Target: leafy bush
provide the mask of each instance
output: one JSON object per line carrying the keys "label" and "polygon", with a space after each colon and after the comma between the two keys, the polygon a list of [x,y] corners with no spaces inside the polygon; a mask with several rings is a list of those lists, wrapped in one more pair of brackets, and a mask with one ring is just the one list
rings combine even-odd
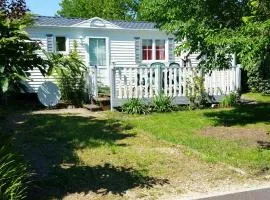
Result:
{"label": "leafy bush", "polygon": [[62,99],[63,100],[74,105],[78,107],[82,106],[86,96],[85,93],[86,89],[85,88],[85,78],[86,68],[77,51],[77,44],[75,41],[74,46],[72,51],[68,56],[64,56],[61,54],[46,53],[47,57],[51,61],[53,66],[51,70],[51,73],[56,72],[56,80],[57,78],[59,88],[60,88]]}
{"label": "leafy bush", "polygon": [[249,70],[247,74],[248,76],[248,85],[252,93],[253,92],[258,92],[264,94],[270,94],[270,64],[266,65],[263,65],[259,66],[259,65]]}
{"label": "leafy bush", "polygon": [[186,91],[186,96],[188,97],[189,101],[189,107],[190,109],[197,108],[202,108],[206,107],[209,103],[209,97],[205,90],[204,83],[204,77],[200,76],[195,72],[193,72],[193,75],[191,79],[191,77],[186,79],[186,83],[187,87],[185,93]]}
{"label": "leafy bush", "polygon": [[160,112],[170,112],[176,109],[175,105],[173,103],[173,98],[165,95],[157,95],[156,97],[155,95],[152,101],[151,108],[152,106],[153,111]]}
{"label": "leafy bush", "polygon": [[30,36],[26,33],[25,28],[31,26],[34,22],[32,18],[33,16],[29,14],[27,7],[24,0],[1,0],[0,3],[0,71],[0,97],[5,95],[6,92],[11,89],[21,89],[21,83],[30,77],[31,73],[29,72],[35,68],[39,70],[43,75],[45,75],[48,65],[47,61],[42,59],[38,53],[42,49],[40,43],[41,42],[35,42],[28,37]]}
{"label": "leafy bush", "polygon": [[228,107],[232,107],[237,105],[239,100],[239,96],[238,94],[234,92],[235,93],[230,93],[230,94],[225,96],[222,100],[221,103],[221,107],[227,108]]}
{"label": "leafy bush", "polygon": [[110,96],[110,87],[106,86],[102,86],[101,84],[99,85],[98,86],[98,95],[101,96]]}
{"label": "leafy bush", "polygon": [[132,98],[130,99],[126,102],[124,104],[122,108],[122,112],[123,111],[130,114],[147,114],[149,111],[148,106],[141,101],[140,99],[136,98]]}
{"label": "leafy bush", "polygon": [[29,177],[29,173],[27,172],[27,168],[26,166],[14,152],[13,148],[9,145],[4,145],[0,144],[1,145],[0,152],[0,199],[3,200],[20,200],[26,198],[26,188],[27,190],[26,181]]}
{"label": "leafy bush", "polygon": [[60,75],[60,79],[58,80],[58,84],[60,88],[61,92],[62,100],[63,100],[76,106],[77,107],[81,107],[85,99],[85,81],[84,76],[76,76],[74,73],[70,72],[67,74],[62,74]]}

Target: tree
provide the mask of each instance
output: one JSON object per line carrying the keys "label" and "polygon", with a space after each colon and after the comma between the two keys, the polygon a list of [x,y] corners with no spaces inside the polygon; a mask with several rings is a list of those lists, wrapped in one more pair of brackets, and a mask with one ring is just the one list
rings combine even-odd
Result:
{"label": "tree", "polygon": [[20,82],[27,79],[30,75],[29,70],[33,70],[36,66],[44,75],[46,72],[46,68],[49,66],[47,61],[43,60],[37,53],[38,50],[41,50],[41,46],[38,42],[32,41],[24,30],[28,26],[32,23],[31,17],[28,13],[25,2],[24,0],[14,0],[10,1],[6,0],[1,0],[0,3],[0,97],[10,89],[20,85]]}
{"label": "tree", "polygon": [[[250,85],[252,89],[270,94],[270,72],[266,73],[270,65],[269,61],[270,51],[270,0],[183,0],[179,1],[175,0],[143,0],[140,8],[142,16],[148,20],[156,22],[159,28],[175,35],[177,40],[182,43],[177,49],[177,53],[188,52],[188,54],[196,52],[200,52],[199,60],[201,59],[199,66],[208,70],[216,68],[225,68],[230,66],[231,57],[227,55],[236,53],[237,57],[243,66],[248,72]],[[261,76],[258,78],[254,82],[254,76]]]}
{"label": "tree", "polygon": [[138,8],[140,0],[63,0],[60,4],[61,8],[57,13],[61,16],[68,17],[76,17],[85,18],[100,17],[105,19],[118,20],[131,20],[136,18],[137,16]]}

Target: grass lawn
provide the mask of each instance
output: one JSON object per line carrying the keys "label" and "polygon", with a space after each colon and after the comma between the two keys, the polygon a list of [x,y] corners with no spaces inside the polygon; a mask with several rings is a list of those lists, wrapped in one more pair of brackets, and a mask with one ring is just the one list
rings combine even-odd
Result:
{"label": "grass lawn", "polygon": [[242,97],[249,100],[253,100],[263,103],[270,103],[270,95],[262,95],[258,93],[248,93],[241,95],[244,96]]}
{"label": "grass lawn", "polygon": [[[132,116],[119,113],[90,113],[84,110],[66,111],[48,110],[36,112],[22,112],[10,114],[7,121],[15,135],[14,139],[18,149],[23,155],[33,172],[29,194],[31,199],[137,199],[141,198],[154,199],[165,196],[169,200],[171,195],[177,195],[190,192],[206,192],[214,188],[219,188],[223,190],[233,184],[246,183],[255,179],[261,181],[261,177],[267,176],[270,165],[269,134],[270,130],[270,97],[263,97],[264,102],[256,105],[243,105],[239,107],[230,109],[211,109],[139,116]],[[248,174],[244,175],[235,170],[236,166]],[[1,131],[9,131],[3,125]]]}
{"label": "grass lawn", "polygon": [[247,94],[244,96],[254,100],[258,99],[262,103],[255,105],[242,105],[238,107],[229,109],[211,109],[192,111],[186,111],[164,114],[156,114],[147,116],[128,118],[127,122],[131,124],[139,130],[146,132],[154,136],[158,139],[167,141],[176,144],[182,145],[201,156],[204,159],[208,161],[226,163],[246,170],[252,173],[258,173],[270,168],[270,136],[268,136],[270,133],[270,96],[261,96],[257,94]]}
{"label": "grass lawn", "polygon": [[165,194],[179,194],[190,191],[202,192],[215,187],[244,179],[221,165],[206,163],[184,149],[166,141],[159,140],[150,134],[138,130],[125,122],[99,115],[89,113],[84,115],[72,113],[61,114],[46,112],[34,113],[14,119],[17,145],[23,155],[30,165],[33,172],[33,182],[30,187],[30,199],[37,199],[128,199],[149,198],[154,199]]}

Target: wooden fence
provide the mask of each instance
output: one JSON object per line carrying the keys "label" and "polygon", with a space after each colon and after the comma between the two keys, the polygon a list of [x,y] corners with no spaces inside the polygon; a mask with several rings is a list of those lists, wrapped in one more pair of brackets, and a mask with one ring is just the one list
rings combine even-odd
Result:
{"label": "wooden fence", "polygon": [[136,67],[122,67],[116,66],[112,67],[110,74],[111,100],[111,108],[123,105],[126,100],[132,98],[139,98],[149,102],[154,95],[164,94],[173,97],[176,104],[188,104],[189,102],[187,97],[193,94],[196,86],[195,82],[200,78],[204,81],[203,85],[205,90],[212,99],[213,102],[217,102],[225,95],[239,90],[241,85],[241,73],[240,66],[234,66],[226,70],[215,70],[206,74],[201,73],[196,67],[186,66],[176,63],[166,66],[161,63],[154,63],[150,65],[144,65]]}

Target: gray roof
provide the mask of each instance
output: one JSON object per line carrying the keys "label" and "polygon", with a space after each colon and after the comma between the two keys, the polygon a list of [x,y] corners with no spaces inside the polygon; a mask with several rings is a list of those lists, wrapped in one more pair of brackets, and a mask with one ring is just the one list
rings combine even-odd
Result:
{"label": "gray roof", "polygon": [[122,28],[133,29],[155,29],[155,24],[150,22],[136,21],[113,21],[109,20],[110,23],[111,21],[111,23],[116,25]]}
{"label": "gray roof", "polygon": [[[69,18],[54,16],[56,17],[48,16],[36,16],[34,17],[35,25],[40,26],[71,26],[84,21],[88,20],[90,19],[76,18]],[[113,24],[120,27],[120,28],[131,29],[156,29],[155,26],[155,24],[150,22],[136,21],[131,21],[113,20],[106,20]]]}

